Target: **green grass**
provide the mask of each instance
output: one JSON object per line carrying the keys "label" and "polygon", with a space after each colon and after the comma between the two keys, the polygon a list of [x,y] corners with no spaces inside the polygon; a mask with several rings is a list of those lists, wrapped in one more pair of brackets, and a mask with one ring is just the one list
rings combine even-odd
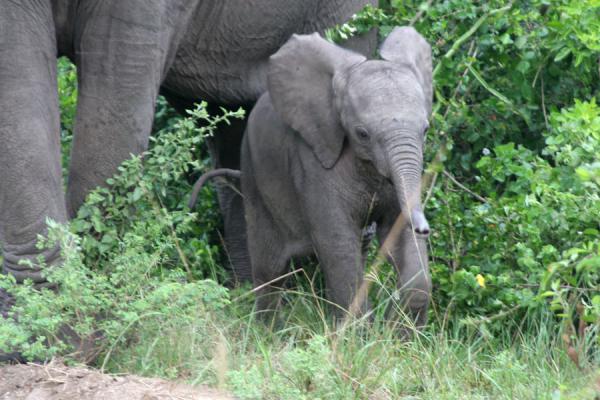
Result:
{"label": "green grass", "polygon": [[442,327],[442,321],[434,317],[425,331],[413,333],[411,340],[401,340],[393,328],[377,316],[373,322],[358,320],[336,330],[330,320],[322,319],[318,303],[309,292],[300,291],[295,295],[286,294],[287,302],[278,316],[277,328],[260,320],[252,309],[251,296],[234,299],[222,315],[199,319],[183,326],[157,325],[147,330],[142,324],[138,330],[137,341],[116,351],[108,363],[111,372],[132,372],[145,375],[184,379],[193,383],[208,383],[228,389],[244,399],[456,399],[593,399],[593,381],[600,378],[597,361],[600,356],[597,348],[578,348],[581,371],[568,356],[560,335],[552,321],[540,316],[537,320],[511,336],[491,337],[480,330],[457,322],[450,327]]}

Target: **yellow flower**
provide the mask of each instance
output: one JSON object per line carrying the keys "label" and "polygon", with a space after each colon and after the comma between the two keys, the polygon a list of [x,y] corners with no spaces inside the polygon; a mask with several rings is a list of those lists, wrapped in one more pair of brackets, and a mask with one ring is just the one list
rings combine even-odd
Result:
{"label": "yellow flower", "polygon": [[481,274],[477,274],[476,277],[475,276],[477,282],[480,287],[484,288],[486,287],[485,283],[485,279]]}

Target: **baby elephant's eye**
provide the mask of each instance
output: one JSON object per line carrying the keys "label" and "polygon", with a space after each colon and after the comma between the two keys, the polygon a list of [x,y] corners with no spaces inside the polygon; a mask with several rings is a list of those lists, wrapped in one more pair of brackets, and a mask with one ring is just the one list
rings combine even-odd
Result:
{"label": "baby elephant's eye", "polygon": [[363,127],[358,127],[356,130],[356,134],[358,137],[360,139],[364,141],[368,140],[370,136],[368,131]]}

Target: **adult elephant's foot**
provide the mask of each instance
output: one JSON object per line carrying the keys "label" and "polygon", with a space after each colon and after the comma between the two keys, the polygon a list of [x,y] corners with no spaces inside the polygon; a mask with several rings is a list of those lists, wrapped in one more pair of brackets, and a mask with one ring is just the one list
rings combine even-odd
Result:
{"label": "adult elephant's foot", "polygon": [[[60,255],[60,247],[56,245],[40,250],[37,246],[38,240],[37,236],[26,242],[18,245],[5,244],[3,253],[4,261],[2,265],[2,272],[13,276],[17,282],[22,282],[26,280],[30,280],[37,286],[45,288],[47,281],[42,272],[44,268],[49,268],[52,266],[60,264],[61,260]],[[37,265],[40,258],[44,260],[44,267]]]}

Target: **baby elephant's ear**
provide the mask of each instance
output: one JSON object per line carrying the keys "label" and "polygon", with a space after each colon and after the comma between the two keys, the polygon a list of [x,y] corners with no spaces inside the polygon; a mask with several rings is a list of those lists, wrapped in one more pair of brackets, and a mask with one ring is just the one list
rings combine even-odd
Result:
{"label": "baby elephant's ear", "polygon": [[426,100],[426,109],[429,116],[431,112],[433,92],[432,87],[432,64],[431,47],[423,37],[412,27],[397,27],[390,34],[380,47],[380,54],[383,59],[406,66],[412,70],[424,92]]}
{"label": "baby elephant's ear", "polygon": [[268,88],[274,107],[285,123],[299,133],[325,168],[331,168],[337,161],[341,153],[344,140],[344,132],[334,105],[333,76],[338,72],[365,60],[362,56],[328,42],[315,33],[310,35],[295,35],[275,54],[269,59],[268,80]]}

